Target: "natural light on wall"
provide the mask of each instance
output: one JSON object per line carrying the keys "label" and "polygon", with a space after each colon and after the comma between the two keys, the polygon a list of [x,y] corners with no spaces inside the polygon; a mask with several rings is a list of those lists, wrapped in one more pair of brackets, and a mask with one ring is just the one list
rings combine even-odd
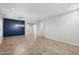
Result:
{"label": "natural light on wall", "polygon": [[24,25],[19,24],[15,24],[15,27],[24,27]]}
{"label": "natural light on wall", "polygon": [[25,26],[20,24],[16,24],[12,26],[13,31],[15,28],[15,30],[21,28],[19,27],[23,27]]}

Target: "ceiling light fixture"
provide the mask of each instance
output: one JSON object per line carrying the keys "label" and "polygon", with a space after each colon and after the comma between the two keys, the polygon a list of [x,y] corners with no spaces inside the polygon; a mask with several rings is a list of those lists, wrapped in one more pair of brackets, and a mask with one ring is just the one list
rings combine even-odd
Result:
{"label": "ceiling light fixture", "polygon": [[68,9],[70,10],[74,10],[79,9],[79,4],[75,4],[73,5]]}

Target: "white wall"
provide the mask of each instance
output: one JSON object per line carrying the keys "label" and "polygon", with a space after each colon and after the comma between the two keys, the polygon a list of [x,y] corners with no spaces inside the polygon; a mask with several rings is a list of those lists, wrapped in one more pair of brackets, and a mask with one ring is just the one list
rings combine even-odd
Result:
{"label": "white wall", "polygon": [[0,12],[0,45],[3,39],[3,20],[1,14]]}
{"label": "white wall", "polygon": [[69,13],[62,15],[64,14],[54,17],[50,17],[44,20],[45,24],[45,36],[51,39],[59,41],[68,43],[72,44],[77,45],[79,46],[79,11],[76,11]]}
{"label": "white wall", "polygon": [[37,35],[44,36],[45,28],[43,27],[45,27],[43,22],[41,22],[43,21],[37,22],[36,26],[37,24]]}

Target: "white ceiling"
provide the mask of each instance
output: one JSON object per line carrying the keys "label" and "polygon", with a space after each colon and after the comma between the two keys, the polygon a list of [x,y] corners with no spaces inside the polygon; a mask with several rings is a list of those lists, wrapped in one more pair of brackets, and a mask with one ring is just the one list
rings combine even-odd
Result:
{"label": "white ceiling", "polygon": [[61,4],[63,3],[0,3],[0,9],[2,12],[2,14],[6,17],[10,18],[21,19],[26,20],[24,19],[31,20],[39,20],[49,16],[53,16],[58,14],[63,13],[68,11],[68,7],[69,8],[74,4],[68,3],[63,4],[65,3]]}

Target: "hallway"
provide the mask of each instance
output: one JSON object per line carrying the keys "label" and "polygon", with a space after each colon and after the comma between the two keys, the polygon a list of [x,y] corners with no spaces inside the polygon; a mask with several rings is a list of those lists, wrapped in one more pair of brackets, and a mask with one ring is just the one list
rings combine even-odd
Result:
{"label": "hallway", "polygon": [[60,42],[52,40],[50,40],[46,38],[38,36],[36,40],[35,40],[33,35],[28,35],[30,36],[24,36],[12,37],[14,38],[10,37],[4,38],[2,43],[0,47],[0,54],[3,55],[7,55],[5,54],[12,55],[56,55],[54,54],[58,55],[62,55],[65,54],[63,55],[67,54],[71,55],[75,54],[79,54],[79,47],[77,46],[72,45]]}

